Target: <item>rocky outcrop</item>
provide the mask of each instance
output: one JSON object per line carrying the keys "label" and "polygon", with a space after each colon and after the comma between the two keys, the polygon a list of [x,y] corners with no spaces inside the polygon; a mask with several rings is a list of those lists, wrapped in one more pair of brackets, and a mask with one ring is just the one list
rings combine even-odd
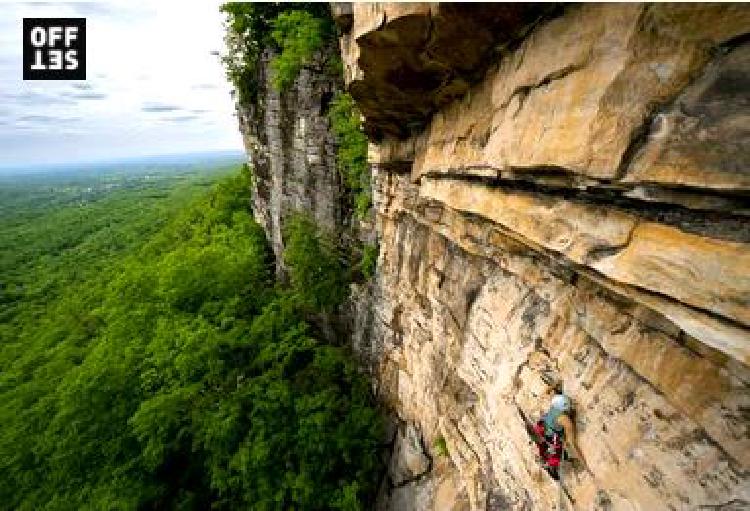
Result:
{"label": "rocky outcrop", "polygon": [[345,62],[345,73],[349,87],[365,117],[365,129],[375,140],[387,135],[402,138],[422,129],[429,118],[437,109],[463,96],[482,75],[494,57],[523,36],[544,16],[554,11],[554,7],[530,4],[370,3],[354,5],[354,9],[334,3],[334,15],[340,28],[351,31],[342,41],[342,51]]}
{"label": "rocky outcrop", "polygon": [[[473,509],[485,509],[492,500],[509,505],[495,509],[554,509],[559,498],[554,484],[538,468],[518,409],[530,416],[538,416],[548,399],[549,381],[560,379],[577,405],[581,447],[592,471],[572,472],[566,482],[580,509],[589,509],[598,501],[611,502],[609,509],[684,509],[747,497],[742,493],[747,486],[748,416],[750,372],[746,366],[701,342],[654,308],[613,287],[599,275],[577,270],[555,254],[516,239],[497,223],[452,208],[420,194],[407,176],[387,173],[378,177],[379,229],[382,249],[372,336],[364,354],[377,378],[380,397],[408,423],[417,425],[427,446],[442,437]],[[428,504],[421,509],[443,509]]]}
{"label": "rocky outcrop", "polygon": [[[721,55],[744,45],[742,36],[750,22],[747,7],[740,5],[667,6],[629,4],[603,9],[596,6],[580,6],[538,28],[516,50],[499,64],[463,101],[457,101],[439,112],[423,135],[405,143],[394,140],[379,145],[384,161],[399,159],[415,160],[414,174],[443,172],[470,175],[495,175],[500,171],[535,173],[542,169],[551,174],[571,175],[580,184],[596,185],[599,181],[618,180],[631,171],[632,160],[640,146],[650,138],[660,140],[671,130],[668,122],[662,123],[673,104],[682,107],[680,95],[692,96],[692,102],[701,102],[703,110],[720,95],[729,96],[725,103],[729,107],[745,101],[742,73],[731,72],[743,59],[741,54],[725,59]],[[686,88],[701,75],[709,74],[693,89],[710,88],[711,76],[728,74],[731,79],[716,87],[717,94],[705,94]],[[723,110],[709,123],[730,126],[739,112]],[[727,162],[724,174],[737,174],[736,180],[722,185],[746,189],[746,174],[732,171]],[[705,132],[719,134],[714,126],[704,125]]]}
{"label": "rocky outcrop", "polygon": [[[376,281],[354,292],[364,305],[354,308],[354,348],[373,375],[378,394],[404,425],[398,445],[380,505],[385,509],[557,509],[560,491],[535,460],[521,415],[535,417],[546,408],[552,383],[559,380],[575,402],[580,444],[589,469],[565,467],[566,509],[737,509],[750,506],[750,214],[748,86],[750,9],[738,4],[587,4],[545,12],[510,7],[497,19],[475,8],[429,4],[354,4],[349,13],[342,9],[342,52],[351,93],[360,101],[373,141],[371,152],[379,255]],[[467,27],[467,39],[443,37],[445,27]],[[430,460],[429,469],[412,479],[414,460]],[[483,16],[492,27],[487,38],[478,27]],[[467,55],[460,65],[449,58],[453,51]]]}
{"label": "rocky outcrop", "polygon": [[306,211],[321,225],[334,231],[346,222],[344,188],[336,168],[334,139],[327,116],[328,105],[337,90],[341,90],[341,79],[326,63],[338,52],[334,44],[316,54],[312,62],[303,68],[292,85],[282,93],[275,89],[271,82],[270,62],[274,55],[270,48],[263,53],[258,70],[259,91],[257,101],[251,105],[238,105],[238,115],[244,143],[253,172],[252,208],[255,217],[264,228],[273,248],[278,273],[283,276],[283,226],[287,216],[296,211]]}
{"label": "rocky outcrop", "polygon": [[[750,506],[750,126],[747,89],[750,84],[750,8],[740,4],[597,4],[562,6],[519,4],[359,4],[334,4],[347,85],[362,110],[371,145],[376,236],[380,250],[375,280],[355,285],[346,307],[353,348],[371,374],[378,396],[395,417],[392,453],[377,509],[385,510],[529,510],[566,509],[631,510],[743,509]],[[240,124],[254,173],[253,211],[271,239],[279,273],[283,274],[283,222],[292,210],[308,210],[322,226],[351,231],[325,110],[340,81],[325,64],[336,50],[328,48],[303,70],[289,91],[279,95],[269,84],[267,51],[259,68],[259,103],[239,108]],[[575,401],[578,440],[589,467],[564,466],[565,495],[538,465],[521,417],[536,417],[546,408],[552,386],[559,381]]]}

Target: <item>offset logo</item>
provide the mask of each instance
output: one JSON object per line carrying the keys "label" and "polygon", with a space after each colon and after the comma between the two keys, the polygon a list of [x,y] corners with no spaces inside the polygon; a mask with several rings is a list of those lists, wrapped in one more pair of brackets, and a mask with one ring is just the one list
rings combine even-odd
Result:
{"label": "offset logo", "polygon": [[23,18],[23,80],[86,80],[86,33],[86,18]]}

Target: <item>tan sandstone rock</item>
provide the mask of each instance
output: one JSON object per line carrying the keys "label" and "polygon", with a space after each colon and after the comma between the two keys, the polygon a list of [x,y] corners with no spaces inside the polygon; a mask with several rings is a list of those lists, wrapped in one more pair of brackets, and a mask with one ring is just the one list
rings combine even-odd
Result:
{"label": "tan sandstone rock", "polygon": [[614,280],[670,296],[689,305],[716,313],[750,326],[750,245],[714,240],[685,233],[677,229],[650,222],[639,222],[635,217],[610,209],[527,193],[509,193],[501,189],[448,179],[424,179],[419,191],[422,196],[439,201],[457,210],[479,215],[502,225],[514,233],[543,247],[561,253],[575,263],[588,266]]}
{"label": "tan sandstone rock", "polygon": [[[404,420],[420,423],[426,439],[444,437],[452,460],[465,482],[472,509],[485,509],[489,502],[502,502],[509,509],[554,509],[558,498],[554,484],[538,470],[517,408],[532,417],[543,410],[548,388],[542,376],[549,373],[559,376],[577,404],[581,446],[593,472],[572,471],[566,484],[582,509],[590,509],[598,502],[606,502],[610,509],[679,509],[745,498],[743,468],[750,464],[747,422],[742,411],[750,402],[746,373],[733,374],[723,358],[690,350],[688,340],[670,321],[582,276],[573,281],[537,252],[499,234],[493,222],[444,208],[436,224],[426,216],[431,199],[406,200],[412,193],[406,177],[379,175],[380,231],[383,235],[378,286],[382,295],[376,306],[375,338],[383,341],[381,357],[374,364],[398,366],[397,381],[383,383],[382,390]],[[393,311],[398,311],[398,335],[391,328]]]}
{"label": "tan sandstone rock", "polygon": [[[654,110],[673,101],[710,60],[710,46],[725,43],[750,27],[750,9],[738,4],[694,4],[677,8],[658,5],[612,4],[607,6],[587,5],[570,8],[566,15],[540,26],[527,38],[518,50],[507,57],[462,99],[454,102],[435,114],[433,121],[423,134],[407,142],[390,139],[381,144],[381,162],[393,159],[415,159],[414,175],[439,172],[486,175],[488,169],[524,172],[555,171],[599,179],[619,179],[635,139],[650,126]],[[746,119],[727,113],[726,128],[746,139],[748,126]],[[721,174],[732,183],[738,183],[728,170]],[[628,181],[635,181],[641,171],[630,176]],[[714,181],[704,177],[708,187]],[[662,129],[658,124],[652,127],[658,132]],[[715,140],[720,144],[733,141]]]}
{"label": "tan sandstone rock", "polygon": [[727,54],[720,57],[707,68],[702,77],[685,90],[670,109],[656,116],[649,130],[649,139],[629,168],[623,180],[629,182],[646,182],[719,189],[733,191],[748,191],[750,184],[750,98],[747,92],[750,88],[750,77],[747,71],[750,67],[750,49],[746,45],[735,49],[729,49]]}
{"label": "tan sandstone rock", "polygon": [[[750,72],[750,9],[744,4],[584,4],[549,10],[424,4],[355,4],[341,46],[350,92],[360,102],[369,135],[379,255],[376,280],[367,286],[370,308],[355,327],[356,351],[372,372],[380,400],[421,435],[426,447],[443,438],[449,452],[418,480],[383,492],[380,509],[550,510],[558,507],[560,489],[538,466],[520,413],[536,418],[546,408],[552,381],[560,381],[575,401],[579,443],[591,470],[568,468],[564,482],[578,510],[636,510],[738,509],[750,506],[750,244],[748,76]],[[408,465],[410,457],[399,450],[391,466]]]}
{"label": "tan sandstone rock", "polygon": [[[578,442],[588,463],[588,470],[566,465],[564,483],[578,511],[742,509],[750,507],[750,121],[748,114],[750,8],[745,4],[587,4],[566,6],[526,4],[358,3],[334,5],[347,86],[362,110],[370,140],[378,262],[375,280],[355,285],[348,306],[353,349],[373,377],[373,386],[382,404],[398,417],[399,429],[377,510],[550,510],[559,507],[560,489],[538,465],[521,415],[535,418],[547,408],[552,382],[559,381],[575,402]],[[240,110],[241,128],[255,173],[253,209],[271,241],[281,272],[282,222],[292,211],[303,208],[329,229],[340,227],[342,184],[334,162],[335,145],[321,103],[337,89],[340,80],[304,69],[287,95],[269,88],[266,52],[260,71],[260,108]],[[437,440],[446,444],[445,454],[434,449]]]}

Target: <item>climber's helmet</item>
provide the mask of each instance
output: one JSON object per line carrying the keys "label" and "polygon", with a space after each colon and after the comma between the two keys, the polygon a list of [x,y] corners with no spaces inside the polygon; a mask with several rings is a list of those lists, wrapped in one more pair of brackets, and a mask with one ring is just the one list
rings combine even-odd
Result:
{"label": "climber's helmet", "polygon": [[554,408],[562,412],[568,412],[571,408],[571,403],[570,399],[566,396],[561,394],[557,394],[552,398],[551,405]]}

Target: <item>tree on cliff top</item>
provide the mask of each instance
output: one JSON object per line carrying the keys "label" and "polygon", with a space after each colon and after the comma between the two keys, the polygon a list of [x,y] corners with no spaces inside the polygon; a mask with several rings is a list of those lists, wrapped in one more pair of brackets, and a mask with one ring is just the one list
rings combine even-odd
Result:
{"label": "tree on cliff top", "polygon": [[273,27],[272,37],[282,51],[271,61],[271,67],[273,71],[273,83],[277,90],[284,90],[291,85],[303,66],[310,62],[316,51],[332,36],[333,24],[330,19],[319,18],[307,11],[295,10],[281,13],[272,23]]}
{"label": "tree on cliff top", "polygon": [[256,104],[259,87],[258,78],[260,56],[265,48],[273,48],[279,53],[271,66],[275,71],[274,81],[277,87],[285,87],[293,81],[302,65],[334,34],[334,27],[327,3],[303,3],[289,2],[253,3],[229,2],[222,5],[220,10],[227,15],[227,35],[226,40],[228,53],[222,59],[225,66],[228,78],[237,91],[239,103],[247,105]]}

